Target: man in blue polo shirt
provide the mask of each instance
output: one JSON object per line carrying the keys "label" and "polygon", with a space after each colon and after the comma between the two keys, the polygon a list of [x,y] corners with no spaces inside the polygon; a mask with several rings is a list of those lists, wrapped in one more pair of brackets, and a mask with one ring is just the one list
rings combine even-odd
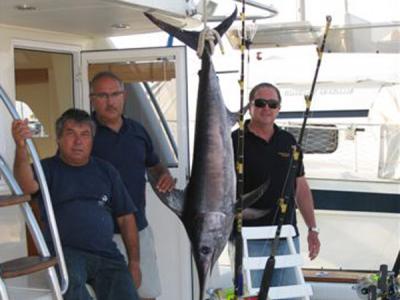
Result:
{"label": "man in blue polo shirt", "polygon": [[110,72],[102,72],[93,77],[90,88],[91,92],[90,97],[92,106],[94,110],[93,116],[98,128],[95,138],[92,154],[110,162],[119,172],[137,208],[136,217],[139,232],[140,248],[140,258],[142,278],[142,285],[137,289],[142,300],[153,300],[161,294],[161,287],[156,260],[153,236],[151,229],[147,221],[145,211],[145,171],[149,171],[154,178],[158,178],[157,187],[160,192],[165,192],[173,189],[175,182],[167,168],[162,165],[154,150],[150,137],[142,125],[135,121],[124,117],[123,112],[125,100],[125,94],[123,82],[114,74]]}
{"label": "man in blue polo shirt", "polygon": [[[75,109],[69,109],[57,120],[56,127],[58,150],[56,155],[41,161],[44,172],[49,188],[69,276],[69,288],[64,296],[65,300],[92,300],[86,288],[86,283],[91,284],[98,299],[110,299],[139,300],[135,286],[140,284],[140,277],[138,243],[137,231],[134,213],[136,209],[116,169],[108,162],[90,156],[95,130],[95,125],[88,114],[84,111]],[[25,194],[33,194],[39,192],[39,185],[31,168],[25,140],[32,137],[26,120],[13,121],[12,131],[16,146],[16,153],[14,167],[15,176]],[[128,267],[112,239],[114,231],[114,217],[123,236],[128,253]],[[51,242],[50,233],[44,214],[43,203],[39,202],[44,223],[44,232],[46,240]]]}

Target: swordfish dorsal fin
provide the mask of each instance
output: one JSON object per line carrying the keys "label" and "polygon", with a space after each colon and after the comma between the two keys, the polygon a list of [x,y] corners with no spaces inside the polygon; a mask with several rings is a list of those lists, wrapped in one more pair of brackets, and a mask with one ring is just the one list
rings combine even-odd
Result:
{"label": "swordfish dorsal fin", "polygon": [[174,189],[170,192],[163,193],[159,192],[156,186],[156,180],[149,172],[147,173],[149,181],[154,191],[160,200],[179,217],[181,218],[182,217],[185,198],[185,191],[176,189]]}
{"label": "swordfish dorsal fin", "polygon": [[[148,13],[144,13],[147,18],[148,18],[156,25],[161,29],[172,35],[181,41],[186,45],[195,50],[197,49],[200,32],[183,30],[179,28],[173,26],[156,18]],[[232,24],[236,17],[237,12],[237,8],[235,8],[234,12],[214,29],[222,36],[229,28],[231,24]]]}
{"label": "swordfish dorsal fin", "polygon": [[[228,125],[229,123],[231,127],[232,127],[236,125],[236,123],[238,123],[240,119],[240,112],[231,112],[227,107],[226,109],[228,121]],[[243,109],[243,114],[245,114],[249,108],[249,104],[247,104]]]}

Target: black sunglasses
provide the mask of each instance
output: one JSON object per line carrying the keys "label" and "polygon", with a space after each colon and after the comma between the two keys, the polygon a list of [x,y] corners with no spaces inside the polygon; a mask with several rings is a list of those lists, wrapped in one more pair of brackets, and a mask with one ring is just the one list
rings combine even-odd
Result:
{"label": "black sunglasses", "polygon": [[258,98],[253,101],[255,106],[259,108],[263,108],[268,105],[269,108],[272,109],[277,109],[280,105],[279,101],[274,99],[268,99]]}

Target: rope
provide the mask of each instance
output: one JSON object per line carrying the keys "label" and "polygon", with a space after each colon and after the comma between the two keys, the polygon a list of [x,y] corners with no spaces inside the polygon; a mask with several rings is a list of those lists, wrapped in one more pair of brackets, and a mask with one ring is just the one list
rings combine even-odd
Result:
{"label": "rope", "polygon": [[210,52],[211,56],[214,52],[215,46],[216,45],[215,40],[217,40],[217,44],[219,44],[220,49],[222,53],[224,53],[224,49],[222,43],[221,37],[218,32],[214,29],[210,28],[207,26],[200,32],[198,45],[197,52],[198,57],[201,57],[204,51],[206,40],[208,43],[210,48]]}
{"label": "rope", "polygon": [[197,54],[199,58],[200,57],[202,56],[205,48],[206,42],[207,41],[209,45],[210,49],[211,56],[214,52],[215,46],[216,45],[215,40],[219,44],[220,50],[223,54],[224,53],[224,49],[222,44],[222,40],[220,34],[214,29],[208,27],[207,24],[208,15],[207,10],[207,5],[208,1],[205,0],[203,3],[203,21],[204,27],[202,31],[200,32],[197,50]]}

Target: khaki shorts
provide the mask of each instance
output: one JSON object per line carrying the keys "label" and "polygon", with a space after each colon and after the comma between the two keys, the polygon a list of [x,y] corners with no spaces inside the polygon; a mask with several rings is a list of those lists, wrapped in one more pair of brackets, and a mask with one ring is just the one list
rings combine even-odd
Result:
{"label": "khaki shorts", "polygon": [[[155,249],[153,233],[151,227],[147,225],[147,227],[140,231],[139,230],[140,253],[140,267],[142,275],[142,281],[141,285],[138,290],[138,293],[141,298],[155,298],[161,296],[161,284],[157,265],[157,261]],[[120,234],[116,234],[114,237],[114,241],[117,245],[118,248],[127,260],[127,256],[124,244],[122,238]]]}

